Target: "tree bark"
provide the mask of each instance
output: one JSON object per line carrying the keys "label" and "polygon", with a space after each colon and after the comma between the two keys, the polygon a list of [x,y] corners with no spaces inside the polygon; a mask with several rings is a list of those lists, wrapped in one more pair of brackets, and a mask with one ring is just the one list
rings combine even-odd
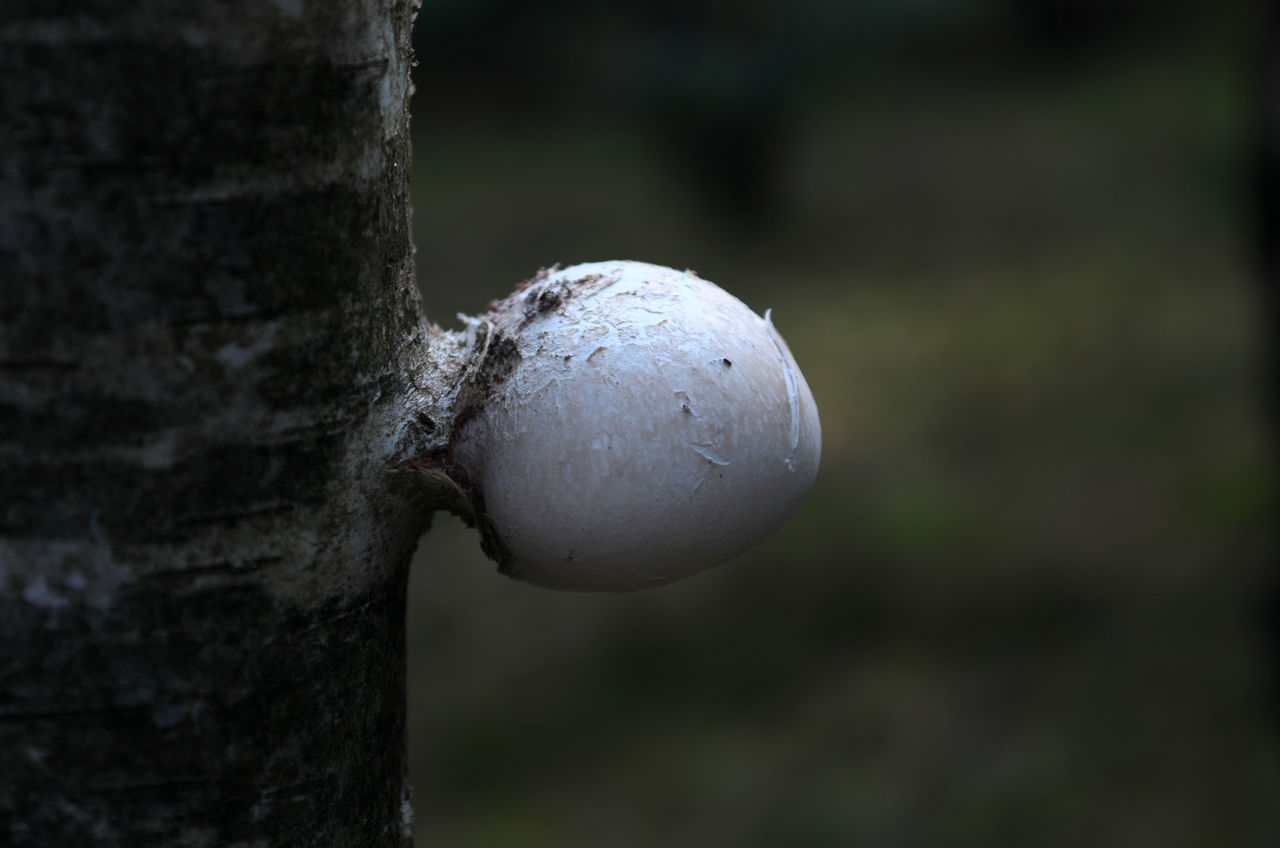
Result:
{"label": "tree bark", "polygon": [[393,471],[409,444],[419,449],[441,435],[449,360],[433,359],[439,338],[422,322],[412,272],[408,193],[411,0],[72,3],[18,0],[0,8],[0,547],[0,842],[11,845],[405,845],[411,841],[404,740],[404,597],[409,559],[432,506],[431,495]]}

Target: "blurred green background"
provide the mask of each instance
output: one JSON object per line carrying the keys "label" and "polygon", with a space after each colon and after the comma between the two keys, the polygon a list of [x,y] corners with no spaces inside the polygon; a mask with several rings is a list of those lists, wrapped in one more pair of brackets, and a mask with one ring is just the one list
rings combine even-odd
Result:
{"label": "blurred green background", "polygon": [[409,733],[420,846],[1272,846],[1280,843],[1280,757],[1257,602],[1272,554],[1276,480],[1262,394],[1265,337],[1252,258],[1246,152],[1254,110],[1249,86],[1261,3],[1130,0],[801,0],[797,2],[428,0],[417,21],[414,188],[419,273],[428,315],[448,328],[547,264],[625,257],[696,269],[761,311],[771,307],[818,400],[824,431],[824,462],[814,492],[789,524],[761,548],[681,584],[632,596],[555,594],[498,577],[472,533],[444,514],[420,544],[409,604]]}

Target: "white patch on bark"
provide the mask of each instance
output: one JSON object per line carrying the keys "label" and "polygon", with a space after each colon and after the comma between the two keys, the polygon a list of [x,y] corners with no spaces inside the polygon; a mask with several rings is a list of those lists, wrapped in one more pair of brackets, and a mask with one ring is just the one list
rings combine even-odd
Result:
{"label": "white patch on bark", "polygon": [[275,6],[284,14],[295,19],[301,17],[303,13],[303,0],[273,0]]}

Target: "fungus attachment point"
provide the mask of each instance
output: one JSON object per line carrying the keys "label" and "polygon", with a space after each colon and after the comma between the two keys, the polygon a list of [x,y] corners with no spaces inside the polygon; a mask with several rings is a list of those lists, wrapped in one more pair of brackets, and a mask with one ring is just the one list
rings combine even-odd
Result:
{"label": "fungus attachment point", "polygon": [[666,584],[727,560],[773,533],[798,505],[815,479],[820,457],[820,426],[815,401],[791,353],[770,322],[721,289],[692,273],[638,262],[609,261],[544,272],[484,315],[496,335],[467,413],[462,416],[452,446],[452,457],[465,473],[472,505],[491,555],[510,576],[548,587],[575,590],[628,591]]}

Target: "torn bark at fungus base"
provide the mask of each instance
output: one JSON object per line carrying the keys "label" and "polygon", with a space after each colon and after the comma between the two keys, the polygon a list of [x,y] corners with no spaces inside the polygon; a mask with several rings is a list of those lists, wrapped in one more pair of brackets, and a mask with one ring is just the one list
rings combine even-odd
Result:
{"label": "torn bark at fungus base", "polygon": [[795,510],[816,477],[821,451],[820,423],[814,399],[795,360],[769,319],[696,274],[638,262],[612,261],[542,272],[469,323],[465,341],[453,339],[468,352],[459,378],[449,441],[406,463],[452,493],[453,509],[480,526],[486,552],[512,577],[548,587],[575,590],[628,591],[666,584],[724,561],[769,536]]}

